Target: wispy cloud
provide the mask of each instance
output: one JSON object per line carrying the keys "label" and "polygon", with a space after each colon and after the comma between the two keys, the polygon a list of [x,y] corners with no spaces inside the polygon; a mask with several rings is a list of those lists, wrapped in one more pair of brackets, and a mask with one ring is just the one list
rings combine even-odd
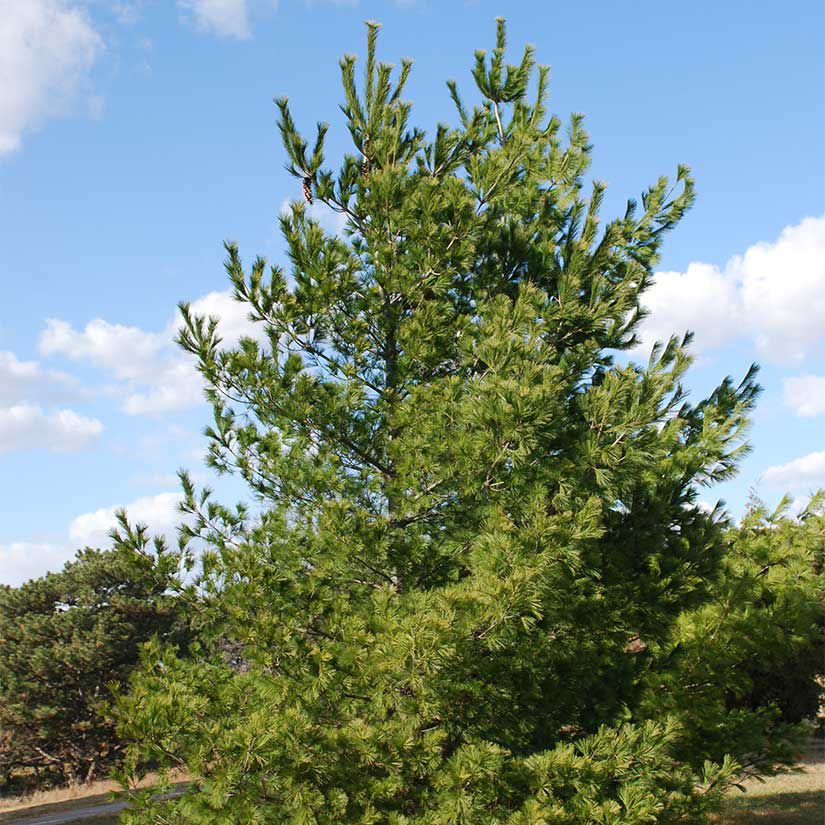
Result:
{"label": "wispy cloud", "polygon": [[783,395],[785,405],[793,409],[796,414],[801,417],[812,417],[825,414],[825,376],[810,375],[783,378]]}
{"label": "wispy cloud", "polygon": [[784,464],[769,467],[762,475],[761,479],[764,483],[789,490],[798,490],[803,487],[817,488],[825,486],[825,450],[807,454]]}
{"label": "wispy cloud", "polygon": [[244,39],[250,36],[249,19],[249,10],[246,0],[178,0],[178,6],[183,12],[185,17],[191,20],[195,27],[201,30],[224,37]]}

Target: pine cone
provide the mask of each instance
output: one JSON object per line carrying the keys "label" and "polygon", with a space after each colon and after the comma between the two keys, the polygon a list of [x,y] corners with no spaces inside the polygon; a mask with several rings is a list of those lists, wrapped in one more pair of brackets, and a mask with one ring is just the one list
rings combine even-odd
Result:
{"label": "pine cone", "polygon": [[637,654],[645,652],[648,646],[638,635],[630,637],[624,649],[624,652],[633,654]]}
{"label": "pine cone", "polygon": [[312,190],[312,181],[310,176],[305,176],[303,180],[302,190],[303,188],[303,194],[308,204],[312,205],[313,201]]}

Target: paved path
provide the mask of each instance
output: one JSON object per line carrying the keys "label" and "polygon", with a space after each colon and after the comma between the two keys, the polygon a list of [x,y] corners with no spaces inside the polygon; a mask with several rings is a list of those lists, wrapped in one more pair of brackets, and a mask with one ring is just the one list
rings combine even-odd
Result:
{"label": "paved path", "polygon": [[[60,825],[80,819],[95,817],[118,813],[127,807],[127,803],[119,801],[111,802],[98,802],[81,807],[75,807],[63,811],[45,812],[33,815],[22,810],[15,812],[9,812],[4,815],[0,815],[0,825]],[[161,798],[170,798],[181,795],[184,791],[182,787],[165,794]],[[16,816],[16,818],[5,818]]]}
{"label": "paved path", "polygon": [[100,803],[83,807],[76,807],[65,811],[32,816],[26,816],[24,811],[19,812],[19,819],[3,820],[2,825],[61,825],[61,823],[69,823],[78,819],[101,816],[120,812],[126,808],[126,802],[113,802],[111,803]]}

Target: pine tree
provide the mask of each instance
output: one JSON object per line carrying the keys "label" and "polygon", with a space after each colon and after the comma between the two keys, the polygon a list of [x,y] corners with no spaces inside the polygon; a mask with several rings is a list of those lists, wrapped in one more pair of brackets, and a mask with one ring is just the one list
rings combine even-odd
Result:
{"label": "pine tree", "polygon": [[734,473],[757,388],[752,368],[738,385],[727,378],[704,402],[689,404],[680,383],[690,363],[687,334],[657,346],[642,366],[616,356],[632,347],[663,238],[694,201],[689,169],[679,166],[674,185],[662,177],[619,217],[599,228],[604,183],[584,189],[591,151],[581,115],[573,115],[564,139],[560,120],[547,114],[548,71],[527,47],[519,64],[505,64],[505,26],[499,19],[493,55],[476,52],[473,76],[481,100],[471,107],[448,82],[459,126],[438,125],[432,137],[410,124],[411,106],[402,96],[412,65],[404,60],[396,81],[391,66],[376,61],[377,24],[368,24],[365,84],[358,89],[355,57],[342,58],[344,113],[355,151],[334,171],[325,165],[326,124],[320,123],[312,146],[300,135],[285,98],[277,101],[280,130],[292,175],[347,222],[342,237],[325,232],[299,199],[280,220],[291,266],[286,270],[258,258],[246,269],[236,245],[226,245],[228,277],[267,339],[222,349],[215,319],[199,318],[184,304],[180,344],[197,358],[215,414],[208,433],[212,467],[242,476],[262,511],[222,506],[182,476],[191,523],[182,535],[207,543],[196,587],[209,637],[191,658],[155,648],[121,705],[122,733],[133,740],[132,765],[184,766],[195,780],[184,797],[159,803],[139,794],[127,822],[147,822],[150,810],[175,822],[443,825],[702,822],[735,772],[733,761],[702,765],[678,750],[684,734],[677,710],[666,716],[647,712],[644,676],[653,650],[667,645],[681,616],[707,600],[724,551],[722,527],[696,505],[697,491]]}
{"label": "pine tree", "polygon": [[[188,635],[178,604],[167,591],[171,576],[165,555],[94,550],[84,549],[62,571],[29,581],[18,587],[0,586],[0,784],[5,791],[26,789],[26,782],[37,779],[38,790],[53,784],[95,780],[121,758],[125,744],[116,736],[112,719],[106,711],[110,684],[125,683],[138,663],[140,644],[152,637],[184,644]],[[145,542],[145,530],[131,535],[136,542]]]}

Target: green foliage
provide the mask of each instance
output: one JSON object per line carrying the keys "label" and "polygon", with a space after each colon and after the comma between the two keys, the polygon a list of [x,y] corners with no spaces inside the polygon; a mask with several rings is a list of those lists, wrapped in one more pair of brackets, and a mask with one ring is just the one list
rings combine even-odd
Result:
{"label": "green foliage", "polygon": [[616,353],[631,347],[664,234],[678,223],[693,201],[693,181],[681,166],[673,186],[663,177],[620,217],[599,228],[603,183],[583,192],[591,147],[578,114],[562,139],[560,120],[545,113],[548,73],[527,48],[519,65],[504,65],[504,26],[500,21],[492,59],[478,52],[473,74],[481,100],[470,108],[448,83],[460,126],[438,125],[432,137],[409,125],[411,106],[402,97],[408,62],[394,83],[391,67],[375,61],[376,25],[368,25],[366,82],[359,91],[353,56],[342,59],[343,111],[355,149],[335,171],[325,166],[323,123],[312,146],[299,134],[285,99],[277,101],[288,167],[308,194],[346,218],[343,236],[328,235],[299,201],[280,219],[291,265],[288,272],[257,258],[247,270],[235,245],[227,244],[229,278],[264,336],[222,349],[215,320],[198,317],[184,304],[180,344],[197,358],[215,412],[209,435],[212,467],[241,475],[260,504],[258,513],[222,506],[183,475],[188,539],[207,546],[196,583],[187,585],[204,634],[188,657],[153,645],[129,694],[120,698],[121,733],[132,741],[126,772],[145,762],[188,769],[195,782],[183,797],[158,802],[140,793],[125,821],[424,825],[700,823],[738,772],[739,740],[713,749],[683,707],[679,640],[737,575],[723,523],[697,506],[697,490],[735,473],[757,388],[752,368],[738,385],[727,378],[704,402],[687,404],[680,382],[690,363],[688,335],[656,347],[646,365],[616,363]]}
{"label": "green foliage", "polygon": [[727,552],[710,601],[681,617],[671,641],[650,652],[646,711],[654,718],[671,711],[679,712],[687,728],[682,748],[688,758],[720,759],[724,753],[737,753],[745,773],[768,774],[776,764],[791,762],[798,749],[800,737],[810,733],[810,724],[822,700],[819,678],[825,671],[825,490],[816,495],[797,518],[789,517],[787,498],[771,514],[760,501],[753,499],[741,524],[726,531]]}
{"label": "green foliage", "polygon": [[124,747],[104,709],[112,684],[124,684],[138,662],[140,644],[156,634],[167,641],[183,639],[176,602],[165,592],[170,579],[165,559],[150,555],[84,549],[60,571],[15,587],[0,588],[0,769],[5,780],[36,770],[39,788],[50,782],[89,781],[120,759]]}

